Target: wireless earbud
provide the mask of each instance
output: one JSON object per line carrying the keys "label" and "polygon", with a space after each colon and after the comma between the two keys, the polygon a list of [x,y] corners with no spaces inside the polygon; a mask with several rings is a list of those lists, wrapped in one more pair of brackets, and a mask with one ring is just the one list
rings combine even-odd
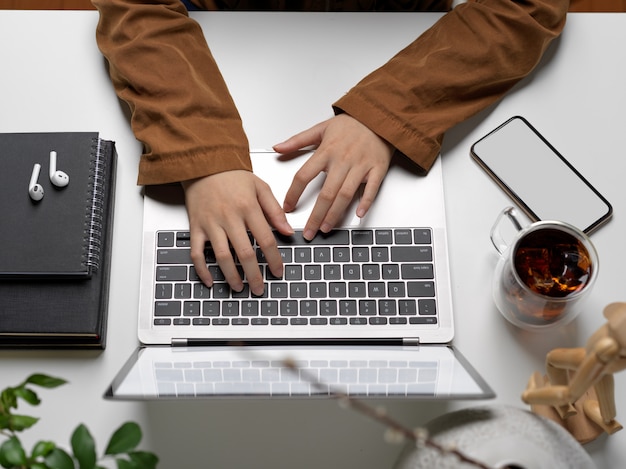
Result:
{"label": "wireless earbud", "polygon": [[38,164],[34,164],[33,170],[30,181],[29,188],[29,192],[30,198],[34,201],[40,201],[44,196],[44,191],[41,185],[37,183],[41,168],[41,165],[37,163]]}
{"label": "wireless earbud", "polygon": [[55,150],[50,152],[49,177],[52,184],[58,187],[66,187],[69,183],[69,176],[64,172],[56,169],[57,159],[57,154]]}

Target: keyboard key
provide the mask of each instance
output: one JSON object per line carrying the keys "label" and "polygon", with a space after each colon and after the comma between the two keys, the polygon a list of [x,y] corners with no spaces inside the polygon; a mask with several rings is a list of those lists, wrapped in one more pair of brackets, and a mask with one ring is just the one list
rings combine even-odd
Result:
{"label": "keyboard key", "polygon": [[364,316],[373,316],[377,314],[377,309],[375,300],[359,300],[359,315]]}
{"label": "keyboard key", "polygon": [[380,269],[378,264],[365,264],[362,268],[362,278],[365,280],[380,280]]}
{"label": "keyboard key", "polygon": [[185,283],[178,283],[174,285],[174,297],[178,299],[186,299],[191,298],[191,284]]}
{"label": "keyboard key", "polygon": [[243,301],[241,304],[241,315],[244,316],[257,316],[259,313],[259,301]]}
{"label": "keyboard key", "polygon": [[357,314],[357,302],[354,300],[343,300],[339,302],[339,314],[345,316],[353,316]]}
{"label": "keyboard key", "polygon": [[284,276],[285,280],[302,280],[303,276],[302,271],[302,266],[300,265],[286,265],[284,268]]}
{"label": "keyboard key", "polygon": [[156,273],[156,282],[166,281],[183,281],[187,280],[187,266],[157,266]]}
{"label": "keyboard key", "polygon": [[333,264],[325,264],[323,270],[323,276],[324,280],[341,280],[341,269],[339,265]]}
{"label": "keyboard key", "polygon": [[322,276],[322,267],[321,265],[317,265],[309,264],[311,265],[306,265],[304,269],[304,276],[305,280],[321,280]]}
{"label": "keyboard key", "polygon": [[157,235],[157,246],[160,247],[172,247],[174,246],[175,238],[174,232],[159,232]]}
{"label": "keyboard key", "polygon": [[434,299],[420,299],[418,302],[418,309],[420,315],[436,315],[436,304]]}
{"label": "keyboard key", "polygon": [[280,303],[280,316],[297,316],[298,312],[298,302],[294,300],[281,300]]}
{"label": "keyboard key", "polygon": [[239,314],[239,306],[240,306],[238,301],[229,301],[222,303],[222,316],[238,316]]}
{"label": "keyboard key", "polygon": [[380,300],[378,304],[378,308],[380,316],[393,316],[397,314],[396,303],[394,300]]}
{"label": "keyboard key", "polygon": [[386,247],[372,247],[371,250],[371,260],[374,262],[388,262],[389,260],[389,249]]}
{"label": "keyboard key", "polygon": [[172,298],[173,287],[172,284],[167,284],[161,283],[156,285],[155,292],[155,299],[168,299]]}
{"label": "keyboard key", "polygon": [[352,262],[362,263],[369,262],[369,247],[354,247],[352,250]]}
{"label": "keyboard key", "polygon": [[203,301],[202,304],[202,315],[205,316],[219,316],[220,314],[220,302],[218,301]]}
{"label": "keyboard key", "polygon": [[432,239],[431,230],[427,229],[415,229],[414,232],[414,240],[415,244],[432,244]]}
{"label": "keyboard key", "polygon": [[423,282],[408,282],[407,288],[409,297],[434,297],[435,295],[434,282],[425,281]]}
{"label": "keyboard key", "polygon": [[433,264],[403,264],[401,267],[402,279],[433,279],[434,277]]}
{"label": "keyboard key", "polygon": [[313,251],[313,258],[314,262],[324,263],[326,262],[330,262],[331,260],[331,251],[330,247],[315,247]]}
{"label": "keyboard key", "polygon": [[294,262],[301,263],[310,263],[312,260],[311,248],[307,247],[296,247],[294,251]]}
{"label": "keyboard key", "polygon": [[432,248],[429,246],[393,246],[391,249],[391,258],[393,262],[425,262],[432,261]]}
{"label": "keyboard key", "polygon": [[316,316],[317,314],[317,302],[315,301],[308,300],[304,300],[299,303],[300,310],[299,312],[301,316]]}
{"label": "keyboard key", "polygon": [[394,232],[394,236],[396,244],[412,244],[413,242],[413,234],[411,230],[409,229],[396,229]]}
{"label": "keyboard key", "polygon": [[325,301],[320,301],[319,306],[319,314],[322,316],[333,316],[337,315],[337,302],[333,300],[323,300]]}
{"label": "keyboard key", "polygon": [[354,264],[350,264],[348,265],[344,265],[343,268],[343,278],[346,280],[358,280],[362,277],[360,277],[361,270],[359,266]]}
{"label": "keyboard key", "polygon": [[356,245],[372,245],[374,237],[372,230],[357,230],[352,230],[352,243]]}
{"label": "keyboard key", "polygon": [[158,317],[161,316],[181,316],[181,311],[182,305],[180,301],[161,301],[155,303],[154,315]]}
{"label": "keyboard key", "polygon": [[375,231],[375,235],[376,243],[385,245],[392,244],[393,242],[393,231],[390,229],[380,229]]}
{"label": "keyboard key", "polygon": [[324,298],[328,296],[327,291],[327,286],[325,282],[312,282],[309,287],[309,296],[312,298]]}
{"label": "keyboard key", "polygon": [[333,250],[333,262],[343,263],[346,262],[350,262],[350,248],[346,247],[334,247]]}
{"label": "keyboard key", "polygon": [[198,301],[185,301],[183,304],[183,315],[186,316],[200,316],[200,302]]}
{"label": "keyboard key", "polygon": [[277,316],[278,314],[278,301],[273,300],[270,300],[266,301],[261,301],[261,315],[266,316]]}
{"label": "keyboard key", "polygon": [[405,296],[405,284],[402,282],[390,282],[388,285],[388,296],[396,298]]}
{"label": "keyboard key", "polygon": [[412,324],[437,324],[437,318],[433,316],[431,317],[425,317],[420,316],[416,317],[410,317],[409,319],[409,323]]}
{"label": "keyboard key", "polygon": [[192,320],[192,324],[198,326],[207,326],[211,325],[211,320],[208,318],[193,318]]}
{"label": "keyboard key", "polygon": [[190,232],[186,231],[184,232],[177,232],[176,235],[176,246],[179,247],[190,247],[191,242],[190,241],[191,239]]}
{"label": "keyboard key", "polygon": [[191,264],[190,249],[159,249],[157,252],[157,264]]}
{"label": "keyboard key", "polygon": [[398,300],[398,311],[400,315],[417,315],[417,309],[416,300]]}
{"label": "keyboard key", "polygon": [[287,298],[288,294],[288,284],[286,283],[281,282],[279,283],[271,283],[270,286],[270,297],[275,298]]}

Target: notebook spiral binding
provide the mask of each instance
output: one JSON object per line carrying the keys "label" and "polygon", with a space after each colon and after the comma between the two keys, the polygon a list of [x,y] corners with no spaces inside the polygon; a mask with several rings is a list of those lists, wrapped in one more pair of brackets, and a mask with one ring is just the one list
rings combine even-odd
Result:
{"label": "notebook spiral binding", "polygon": [[90,176],[91,180],[88,197],[91,202],[88,206],[86,216],[85,240],[86,250],[86,263],[92,273],[98,272],[100,264],[102,236],[104,228],[103,223],[104,211],[105,181],[105,168],[108,163],[106,158],[108,154],[105,150],[107,143],[99,138],[93,138],[92,153],[93,163]]}

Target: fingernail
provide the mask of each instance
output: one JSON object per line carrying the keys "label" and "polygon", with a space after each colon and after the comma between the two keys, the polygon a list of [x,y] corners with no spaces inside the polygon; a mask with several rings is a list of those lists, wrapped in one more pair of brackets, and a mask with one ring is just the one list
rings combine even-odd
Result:
{"label": "fingernail", "polygon": [[324,233],[328,233],[332,229],[331,225],[327,223],[323,223],[320,228],[320,230]]}
{"label": "fingernail", "polygon": [[315,235],[315,233],[314,231],[310,229],[306,229],[303,234],[303,236],[306,240],[310,240],[309,241],[313,239]]}

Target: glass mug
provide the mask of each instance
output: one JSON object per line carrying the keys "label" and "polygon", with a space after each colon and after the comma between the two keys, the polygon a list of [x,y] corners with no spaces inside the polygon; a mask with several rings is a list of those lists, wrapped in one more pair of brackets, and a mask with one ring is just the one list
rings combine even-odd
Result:
{"label": "glass mug", "polygon": [[[524,227],[519,222],[513,207],[508,207],[500,213],[491,231],[491,240],[500,256],[495,272],[493,286],[494,301],[498,309],[505,318],[517,326],[527,330],[544,329],[558,324],[563,325],[575,318],[580,313],[582,306],[581,301],[588,293],[595,282],[598,272],[598,256],[595,248],[585,233],[571,225],[558,221],[539,221]],[[510,243],[505,242],[502,232],[502,223],[505,218],[509,219],[517,230],[517,234]]]}

